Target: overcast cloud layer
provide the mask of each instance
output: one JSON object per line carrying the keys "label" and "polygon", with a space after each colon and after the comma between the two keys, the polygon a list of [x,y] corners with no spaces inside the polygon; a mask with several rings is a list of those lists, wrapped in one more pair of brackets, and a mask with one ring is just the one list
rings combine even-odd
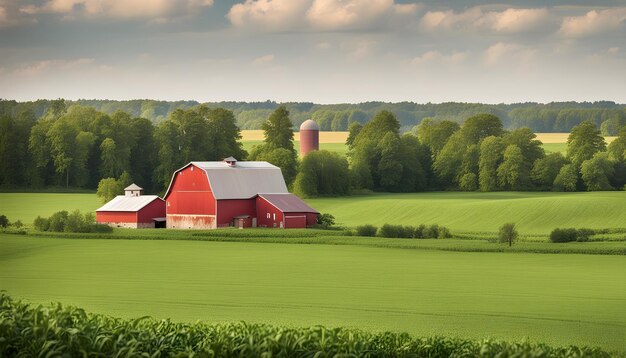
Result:
{"label": "overcast cloud layer", "polygon": [[431,102],[458,101],[491,103],[611,100],[626,104],[626,1],[553,1],[547,8],[544,1],[512,1],[507,4],[475,1],[324,0],[0,0],[0,98],[23,100],[64,97],[70,99],[88,98],[119,99],[149,98],[170,100],[191,99],[202,101],[240,100],[310,101],[320,103],[360,102],[369,100]]}

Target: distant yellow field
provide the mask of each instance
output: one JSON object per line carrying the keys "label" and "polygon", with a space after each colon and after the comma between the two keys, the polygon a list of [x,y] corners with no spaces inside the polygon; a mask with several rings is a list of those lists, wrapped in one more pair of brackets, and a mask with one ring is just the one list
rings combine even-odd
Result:
{"label": "distant yellow field", "polygon": [[[345,143],[349,132],[332,132],[320,131],[320,143]],[[242,141],[259,141],[264,139],[264,135],[262,130],[241,130],[242,137]],[[294,140],[299,142],[300,136],[297,131],[294,135]]]}
{"label": "distant yellow field", "polygon": [[[338,132],[326,131],[320,131],[320,143],[345,143],[349,132],[345,131]],[[538,139],[545,144],[551,144],[566,143],[569,133],[536,133]],[[264,135],[262,130],[242,130],[242,141],[260,141],[264,139]],[[605,137],[607,144],[611,142],[618,137],[610,136],[612,137]],[[299,142],[300,136],[297,131],[294,135],[294,140]]]}
{"label": "distant yellow field", "polygon": [[[541,142],[545,144],[554,143],[566,143],[569,135],[569,133],[536,133],[537,137]],[[616,137],[605,137],[605,142],[606,140],[607,144],[612,142]]]}

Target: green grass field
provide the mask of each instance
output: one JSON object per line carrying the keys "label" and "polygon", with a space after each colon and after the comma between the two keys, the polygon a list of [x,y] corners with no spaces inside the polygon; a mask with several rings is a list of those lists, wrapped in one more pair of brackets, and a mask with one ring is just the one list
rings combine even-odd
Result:
{"label": "green grass field", "polygon": [[544,149],[546,153],[552,153],[559,152],[565,155],[567,150],[567,143],[544,143],[542,146]]}
{"label": "green grass field", "polygon": [[[440,192],[402,194],[376,194],[360,196],[333,198],[309,199],[308,203],[321,212],[333,214],[340,225],[353,227],[357,225],[368,224],[380,225],[387,223],[408,225],[431,224],[439,224],[449,227],[454,233],[479,232],[496,232],[503,223],[515,221],[521,234],[534,235],[548,235],[555,227],[585,227],[596,229],[626,227],[626,191],[617,192],[585,192],[569,193],[537,192],[496,192],[492,193]],[[101,205],[94,194],[7,193],[0,193],[0,214],[4,214],[12,221],[19,219],[29,225],[37,215],[48,216],[56,211],[79,209],[83,211],[92,211]]]}
{"label": "green grass field", "polygon": [[476,338],[490,337],[514,340],[528,339],[555,344],[598,345],[607,349],[624,349],[626,333],[626,258],[621,256],[479,253],[464,253],[347,246],[136,240],[81,240],[4,236],[0,241],[0,286],[13,296],[37,303],[56,301],[77,305],[91,311],[123,317],[153,316],[159,318],[169,317],[178,321],[226,322],[240,320],[297,326],[317,325],[357,327],[368,330],[406,331],[418,335],[443,335]]}
{"label": "green grass field", "polygon": [[457,232],[496,232],[503,223],[510,222],[517,223],[520,232],[526,234],[547,234],[556,227],[622,228],[626,226],[626,192],[587,192],[573,193],[505,192],[483,193],[449,192],[402,194],[382,194],[345,198],[312,199],[307,202],[319,211],[332,213],[340,224],[351,226],[370,223],[376,225],[387,223],[411,225],[435,223],[446,226]]}

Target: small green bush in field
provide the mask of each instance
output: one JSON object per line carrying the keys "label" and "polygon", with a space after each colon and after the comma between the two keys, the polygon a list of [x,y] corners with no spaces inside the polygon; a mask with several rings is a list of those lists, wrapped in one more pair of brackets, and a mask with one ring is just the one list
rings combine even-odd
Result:
{"label": "small green bush in field", "polygon": [[452,236],[448,228],[435,224],[430,226],[422,225],[417,227],[398,225],[385,224],[378,230],[377,235],[381,237],[392,238],[448,238]]}
{"label": "small green bush in field", "polygon": [[0,215],[0,227],[3,228],[7,228],[5,227],[9,226],[9,222],[8,218],[4,215]]}
{"label": "small green bush in field", "polygon": [[317,220],[317,227],[323,229],[327,229],[332,227],[335,223],[335,217],[332,215],[328,213],[323,213],[318,215]]}
{"label": "small green bush in field", "polygon": [[438,229],[438,236],[436,236],[440,239],[443,239],[452,237],[452,235],[450,231],[447,227],[439,226]]}
{"label": "small green bush in field", "polygon": [[367,224],[365,225],[357,226],[356,229],[356,235],[359,236],[364,236],[371,237],[376,236],[376,235],[378,228],[372,225]]}
{"label": "small green bush in field", "polygon": [[588,241],[590,236],[596,234],[596,231],[591,229],[585,228],[578,229],[572,228],[564,228],[566,229],[555,228],[551,233],[549,238],[551,242],[558,243],[572,242],[576,241],[580,242],[584,242]]}
{"label": "small green bush in field", "polygon": [[92,213],[81,214],[79,210],[76,210],[71,213],[64,211],[57,212],[48,218],[44,218],[39,216],[34,220],[33,225],[36,230],[42,231],[63,232],[86,233],[107,233],[112,232],[112,228],[106,225],[96,223],[94,214]]}

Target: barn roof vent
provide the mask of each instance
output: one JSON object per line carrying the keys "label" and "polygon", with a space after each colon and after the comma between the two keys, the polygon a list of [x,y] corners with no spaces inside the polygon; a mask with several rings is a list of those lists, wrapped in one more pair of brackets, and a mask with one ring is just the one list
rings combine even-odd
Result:
{"label": "barn roof vent", "polygon": [[229,167],[233,167],[236,166],[237,161],[234,157],[230,156],[231,157],[226,158],[223,160]]}
{"label": "barn roof vent", "polygon": [[143,193],[143,188],[142,188],[137,185],[133,183],[124,189],[125,193],[125,196],[129,196],[132,197],[137,196],[141,196]]}

